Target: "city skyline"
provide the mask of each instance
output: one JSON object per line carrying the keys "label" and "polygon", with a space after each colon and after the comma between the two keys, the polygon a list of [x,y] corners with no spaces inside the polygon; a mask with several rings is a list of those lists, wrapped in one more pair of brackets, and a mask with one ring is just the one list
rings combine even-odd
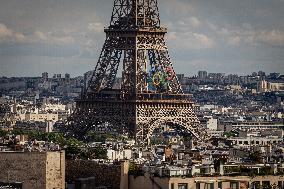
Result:
{"label": "city skyline", "polygon": [[[271,74],[279,74],[277,75],[282,77],[281,78],[283,77],[283,73],[277,72],[266,72],[262,70],[257,70],[250,72],[252,73],[244,74],[231,73],[217,72],[210,72],[206,70],[199,70],[195,73],[190,74],[192,75],[183,74],[185,73],[177,73],[177,75],[184,75],[184,77],[192,78],[196,77],[197,79],[199,76],[199,72],[206,72],[206,75],[209,77],[210,74],[222,74],[224,77],[233,76],[243,77],[248,76],[255,76],[253,75],[259,76],[259,74],[260,72],[265,74],[265,76],[269,76]],[[60,74],[61,78],[65,78],[67,74],[68,76],[68,77],[72,78],[81,77],[85,75],[85,74],[89,74],[90,70],[80,75],[71,75],[70,73],[64,72],[47,72],[47,71],[40,73],[36,73],[36,75],[30,76],[14,76],[8,77],[10,76],[4,76],[0,75],[0,77],[15,78],[29,78],[29,77],[33,78],[37,78],[42,77],[47,73],[48,78],[55,78],[59,77]],[[121,78],[121,75],[117,75],[116,79],[117,78]]]}
{"label": "city skyline", "polygon": [[160,189],[283,189],[284,185],[284,37],[284,25],[279,18],[283,17],[284,0],[241,0],[237,2],[233,0],[132,0],[8,0],[0,0],[0,188],[21,189],[92,189],[143,189],[147,188]]}
{"label": "city skyline", "polygon": [[[269,2],[253,0],[248,2],[242,1],[238,2],[217,0],[207,2],[178,0],[174,1],[165,0],[159,2],[161,13],[161,22],[163,26],[168,27],[167,42],[176,72],[188,75],[196,75],[199,70],[206,70],[210,72],[219,72],[229,74],[248,74],[254,71],[277,72],[283,73],[284,67],[284,24],[279,18],[283,17],[284,0],[274,0]],[[0,76],[40,76],[41,72],[58,73],[69,73],[73,76],[77,76],[94,69],[104,40],[103,28],[108,26],[111,12],[112,0],[104,1],[94,0],[96,1],[85,0],[80,2],[63,0],[59,1],[39,1],[29,0],[24,2],[17,0],[7,1],[1,0],[0,15]]]}

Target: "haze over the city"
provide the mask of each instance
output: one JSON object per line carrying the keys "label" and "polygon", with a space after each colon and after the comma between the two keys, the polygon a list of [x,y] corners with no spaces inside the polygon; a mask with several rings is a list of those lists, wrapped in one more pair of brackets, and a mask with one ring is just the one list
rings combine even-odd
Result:
{"label": "haze over the city", "polygon": [[[251,0],[247,1],[223,0],[161,0],[159,2],[162,26],[168,27],[167,42],[176,72],[188,75],[196,74],[198,70],[206,70],[210,72],[218,72],[245,74],[260,70],[268,72],[278,72],[283,73],[284,67],[284,0]],[[0,0],[0,76],[39,76],[42,72],[57,73],[70,73],[74,76],[81,75],[85,72],[94,69],[105,38],[103,28],[109,25],[112,8],[113,0],[24,0]]]}

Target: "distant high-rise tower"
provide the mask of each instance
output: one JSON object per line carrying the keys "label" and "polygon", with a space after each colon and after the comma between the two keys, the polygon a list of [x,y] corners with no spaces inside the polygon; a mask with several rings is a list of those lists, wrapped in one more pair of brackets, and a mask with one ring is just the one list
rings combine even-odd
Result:
{"label": "distant high-rise tower", "polygon": [[198,74],[198,78],[201,79],[206,79],[207,77],[207,72],[205,71],[199,71]]}
{"label": "distant high-rise tower", "polygon": [[49,80],[48,79],[48,74],[49,73],[46,72],[42,73],[42,79],[45,81]]}
{"label": "distant high-rise tower", "polygon": [[66,73],[65,75],[65,79],[70,79],[70,74]]}

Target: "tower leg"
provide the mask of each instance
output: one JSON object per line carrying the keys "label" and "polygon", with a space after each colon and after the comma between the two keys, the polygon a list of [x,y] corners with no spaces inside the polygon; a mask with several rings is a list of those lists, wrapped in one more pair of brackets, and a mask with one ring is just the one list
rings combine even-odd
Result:
{"label": "tower leg", "polygon": [[118,49],[112,48],[113,38],[108,37],[110,38],[107,38],[104,45],[98,62],[90,82],[89,86],[87,90],[87,93],[100,91],[102,89],[107,88],[111,89],[115,80],[119,65],[122,53],[122,50]]}

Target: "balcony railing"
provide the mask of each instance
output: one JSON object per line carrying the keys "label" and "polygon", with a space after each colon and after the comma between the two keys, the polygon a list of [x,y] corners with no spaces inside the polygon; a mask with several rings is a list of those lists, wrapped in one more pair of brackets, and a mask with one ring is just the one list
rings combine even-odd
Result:
{"label": "balcony railing", "polygon": [[150,101],[157,100],[164,101],[162,100],[170,101],[168,100],[177,101],[192,101],[192,95],[190,94],[178,94],[158,93],[147,93],[129,94],[121,93],[120,91],[116,91],[112,90],[114,91],[103,91],[99,93],[89,94],[80,99],[79,101],[84,101],[88,100],[101,101],[105,100],[116,101],[124,101],[128,100],[133,101]]}

